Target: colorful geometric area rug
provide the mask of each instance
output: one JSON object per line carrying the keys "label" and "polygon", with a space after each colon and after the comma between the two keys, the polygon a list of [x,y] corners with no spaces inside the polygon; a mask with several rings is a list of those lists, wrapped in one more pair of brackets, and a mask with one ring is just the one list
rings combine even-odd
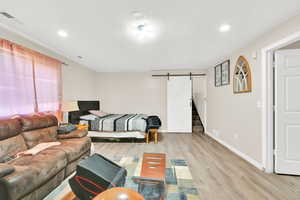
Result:
{"label": "colorful geometric area rug", "polygon": [[[173,159],[169,160],[166,160],[166,191],[167,195],[166,200],[199,200],[199,195],[198,190],[194,187],[193,179],[189,169],[188,164],[185,160],[179,159]],[[132,189],[136,191],[138,190],[138,185],[133,182],[132,177],[140,175],[142,163],[142,159],[135,157],[124,157],[120,159],[114,159],[114,163],[115,162],[122,166],[126,168],[128,173],[126,181],[125,187]]]}
{"label": "colorful geometric area rug", "polygon": [[[193,182],[193,179],[189,169],[188,163],[184,160],[180,159],[170,159],[172,160],[166,159],[166,200],[196,200],[200,199],[198,191]],[[135,176],[139,176],[141,171],[142,162],[142,158],[134,157],[124,157],[118,158],[111,159],[116,163],[126,168],[128,173],[127,175],[126,182],[124,187],[137,191],[138,191],[138,185],[133,182],[132,177]],[[61,199],[69,199],[64,196],[69,194],[71,190],[67,183],[65,187],[59,190],[64,191],[64,195],[60,194],[60,198],[52,196],[51,198],[63,200]]]}

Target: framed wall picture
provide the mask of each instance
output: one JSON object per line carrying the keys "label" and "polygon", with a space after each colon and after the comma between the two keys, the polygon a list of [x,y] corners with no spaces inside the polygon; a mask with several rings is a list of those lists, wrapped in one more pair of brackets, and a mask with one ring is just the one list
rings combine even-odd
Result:
{"label": "framed wall picture", "polygon": [[221,83],[222,87],[224,85],[229,85],[230,83],[230,60],[228,60],[224,62],[221,65]]}
{"label": "framed wall picture", "polygon": [[222,84],[222,72],[221,65],[217,65],[216,67],[215,65],[215,85],[216,87],[220,87]]}

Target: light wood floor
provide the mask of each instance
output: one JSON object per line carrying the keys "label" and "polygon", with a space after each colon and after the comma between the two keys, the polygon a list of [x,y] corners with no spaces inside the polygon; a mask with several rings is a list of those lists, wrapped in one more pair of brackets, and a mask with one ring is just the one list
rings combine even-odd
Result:
{"label": "light wood floor", "polygon": [[194,134],[163,134],[163,139],[158,144],[128,143],[94,143],[96,152],[111,158],[115,156],[142,156],[142,152],[149,152],[166,153],[168,158],[173,158],[184,159],[188,161],[196,186],[200,193],[201,200],[291,200],[300,200],[300,176],[287,176],[264,173],[239,157],[212,139],[207,136],[203,136]]}

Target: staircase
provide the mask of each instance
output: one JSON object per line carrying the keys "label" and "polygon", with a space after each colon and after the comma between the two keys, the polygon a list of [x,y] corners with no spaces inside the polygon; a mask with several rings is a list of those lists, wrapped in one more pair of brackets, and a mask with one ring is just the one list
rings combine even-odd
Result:
{"label": "staircase", "polygon": [[193,133],[200,134],[204,134],[204,128],[202,122],[200,118],[197,110],[193,101],[192,106],[192,129]]}

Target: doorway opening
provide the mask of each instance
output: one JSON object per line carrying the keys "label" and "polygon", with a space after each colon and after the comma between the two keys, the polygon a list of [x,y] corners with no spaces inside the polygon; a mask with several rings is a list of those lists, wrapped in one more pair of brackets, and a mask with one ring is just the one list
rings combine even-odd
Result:
{"label": "doorway opening", "polygon": [[203,123],[201,117],[200,119],[200,114],[199,114],[194,101],[193,99],[192,104],[192,132],[196,134],[205,134],[205,131]]}
{"label": "doorway opening", "polygon": [[167,104],[168,132],[187,133],[204,133],[206,122],[206,100],[207,80],[204,74],[193,74],[191,73],[186,75],[182,74],[182,75],[177,74],[175,75],[168,75],[167,86]]}
{"label": "doorway opening", "polygon": [[[263,161],[263,165],[266,172],[271,173],[275,173],[275,156],[277,160],[278,159],[277,155],[275,151],[276,142],[275,137],[278,136],[274,135],[282,132],[274,132],[277,128],[276,119],[274,116],[277,112],[276,107],[278,102],[274,102],[276,101],[277,88],[275,87],[277,83],[279,75],[275,73],[275,57],[276,52],[282,51],[286,48],[291,48],[291,46],[295,46],[298,41],[300,41],[300,32],[296,33],[288,37],[274,43],[262,49],[262,109],[262,137]],[[278,150],[276,146],[276,151]]]}

